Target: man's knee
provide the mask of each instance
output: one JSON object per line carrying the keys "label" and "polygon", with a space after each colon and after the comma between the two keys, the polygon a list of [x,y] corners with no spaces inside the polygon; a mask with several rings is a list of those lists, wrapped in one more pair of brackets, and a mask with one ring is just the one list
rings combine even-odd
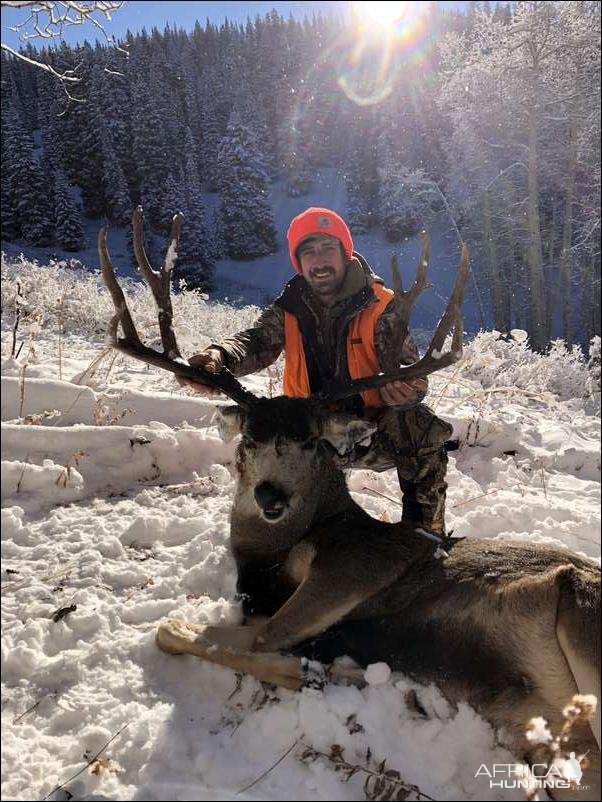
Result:
{"label": "man's knee", "polygon": [[417,451],[415,455],[409,456],[403,456],[398,459],[396,465],[400,481],[403,480],[415,483],[427,482],[434,487],[441,487],[445,490],[447,486],[445,479],[448,463],[448,457],[444,445],[437,448],[430,447]]}
{"label": "man's knee", "polygon": [[427,406],[421,403],[415,407],[399,413],[399,426],[401,433],[405,434],[409,442],[413,444],[417,450],[432,448],[443,445],[451,436],[454,428],[448,423],[440,418]]}

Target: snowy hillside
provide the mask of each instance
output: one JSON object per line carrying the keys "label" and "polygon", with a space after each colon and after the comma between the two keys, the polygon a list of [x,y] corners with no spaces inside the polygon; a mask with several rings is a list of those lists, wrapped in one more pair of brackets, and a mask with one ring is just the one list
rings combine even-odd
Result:
{"label": "snowy hillside", "polygon": [[[523,799],[521,791],[492,791],[476,773],[480,765],[511,760],[488,725],[464,704],[453,710],[437,689],[377,670],[365,690],[334,686],[297,693],[263,687],[258,681],[191,657],[165,656],[154,644],[154,631],[164,616],[179,617],[199,623],[237,623],[242,612],[234,600],[235,570],[228,548],[234,444],[224,445],[211,421],[217,402],[185,394],[170,377],[105,349],[103,333],[112,310],[106,292],[94,273],[37,266],[24,261],[2,265],[2,740],[3,799],[362,799],[365,780],[383,761],[408,784],[435,799]],[[600,559],[600,396],[595,374],[581,355],[557,343],[548,357],[533,353],[518,331],[510,342],[484,332],[470,342],[460,365],[432,377],[428,403],[453,425],[460,449],[450,454],[447,524],[458,535],[550,543]],[[184,353],[192,354],[213,339],[247,326],[259,310],[209,302],[195,293],[181,293],[175,301],[175,328]],[[349,484],[355,499],[376,518],[400,519],[396,472],[350,471]],[[150,292],[132,284],[130,305],[146,336],[156,342],[157,330]],[[279,393],[279,366],[244,380],[256,393]],[[17,278],[23,293],[14,359],[11,354]],[[334,744],[340,746],[345,761],[360,768],[349,780],[336,767]]]}
{"label": "snowy hillside", "polygon": [[[282,179],[272,184],[269,200],[278,234],[276,252],[250,261],[220,260],[215,267],[216,290],[211,298],[237,304],[262,304],[276,297],[293,274],[286,239],[286,232],[292,218],[310,206],[325,206],[344,214],[347,202],[342,174],[332,168],[317,170],[315,183],[311,192],[301,197],[289,197]],[[423,294],[414,313],[414,326],[431,330],[445,307],[447,294],[451,289],[459,260],[459,248],[450,220],[443,215],[435,219],[429,231],[431,238],[431,260],[428,278],[434,286]],[[397,253],[404,283],[407,287],[413,281],[420,251],[418,237],[399,244],[388,243],[380,230],[374,230],[354,237],[354,248],[365,256],[375,271],[391,286],[391,255]],[[85,249],[72,253],[49,247],[42,248],[16,242],[2,242],[2,248],[8,257],[18,257],[21,253],[44,264],[48,263],[49,254],[53,253],[55,261],[77,259],[90,271],[99,269],[96,240],[102,220],[85,220]],[[108,246],[118,275],[138,280],[127,247],[125,228],[110,226],[108,238]],[[464,310],[466,331],[477,332],[480,323],[474,286],[468,285]],[[213,214],[220,197],[214,193],[203,193],[203,203],[209,214]],[[479,273],[479,266],[474,264],[474,272]],[[482,302],[487,302],[482,291]]]}

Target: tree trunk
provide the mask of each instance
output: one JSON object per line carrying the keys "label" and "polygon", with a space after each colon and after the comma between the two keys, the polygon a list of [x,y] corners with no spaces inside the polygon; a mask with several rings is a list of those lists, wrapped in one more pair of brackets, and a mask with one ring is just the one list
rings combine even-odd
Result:
{"label": "tree trunk", "polygon": [[489,192],[485,190],[483,202],[484,234],[487,252],[488,272],[494,323],[495,328],[502,332],[506,330],[507,326],[504,313],[504,308],[502,296],[500,275],[495,242],[492,228]]}
{"label": "tree trunk", "polygon": [[563,236],[560,263],[560,272],[562,305],[563,337],[568,345],[572,345],[573,339],[571,316],[571,291],[572,259],[573,203],[574,195],[576,160],[576,136],[575,125],[571,123],[569,135],[569,158],[566,182],[565,215],[563,229]]}
{"label": "tree trunk", "polygon": [[558,213],[556,201],[552,208],[552,217],[548,245],[548,270],[549,278],[548,282],[550,287],[547,309],[547,338],[550,339],[553,335],[553,327],[554,323],[553,319],[559,292],[559,275],[557,276],[555,255],[556,235],[556,229]]}
{"label": "tree trunk", "polygon": [[529,144],[528,167],[528,224],[530,239],[528,254],[529,274],[530,315],[529,328],[531,343],[536,350],[543,351],[547,343],[546,332],[545,298],[544,289],[542,247],[539,206],[538,171],[537,119],[534,106],[537,101],[537,97],[534,91],[529,109]]}
{"label": "tree trunk", "polygon": [[599,239],[596,247],[596,243],[592,243],[595,252],[589,256],[584,256],[583,264],[584,270],[588,273],[582,277],[583,299],[582,309],[585,333],[588,342],[595,336],[601,336],[601,315],[600,292],[601,281]]}

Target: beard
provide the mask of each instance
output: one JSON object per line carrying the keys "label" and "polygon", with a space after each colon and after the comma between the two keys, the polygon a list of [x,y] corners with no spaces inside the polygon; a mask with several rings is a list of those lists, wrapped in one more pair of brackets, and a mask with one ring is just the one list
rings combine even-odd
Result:
{"label": "beard", "polygon": [[338,289],[343,277],[338,277],[333,266],[326,265],[311,270],[308,277],[310,285],[313,291],[318,294],[326,293],[331,294]]}

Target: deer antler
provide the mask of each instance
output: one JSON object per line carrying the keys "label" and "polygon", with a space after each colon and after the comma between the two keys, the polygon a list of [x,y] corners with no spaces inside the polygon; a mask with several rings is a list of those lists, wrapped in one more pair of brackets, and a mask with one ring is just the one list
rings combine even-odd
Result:
{"label": "deer antler", "polygon": [[[128,355],[144,362],[169,371],[180,377],[198,381],[220,390],[242,406],[248,408],[258,401],[257,397],[245,389],[225,367],[218,373],[210,373],[190,365],[182,358],[172,325],[173,315],[170,291],[171,271],[175,262],[183,217],[181,213],[174,215],[165,262],[158,272],[151,267],[143,245],[142,234],[143,209],[138,205],[133,214],[133,244],[139,272],[149,284],[158,309],[158,316],[163,353],[143,345],[137,332],[122,290],[116,278],[106,245],[107,227],[102,225],[98,235],[98,250],[103,280],[109,289],[116,312],[109,325],[108,335],[111,346]],[[118,338],[118,327],[121,322],[124,338]]]}
{"label": "deer antler", "polygon": [[430,250],[430,241],[427,233],[423,230],[420,234],[421,244],[421,252],[414,282],[410,290],[404,292],[398,266],[397,255],[393,255],[392,264],[393,286],[396,297],[401,298],[403,311],[402,313],[403,323],[408,327],[410,315],[418,297],[423,291],[431,286],[426,279]]}
{"label": "deer antler", "polygon": [[[469,252],[467,246],[463,244],[459,268],[450,298],[426,352],[422,358],[413,364],[402,366],[393,371],[343,382],[332,382],[319,393],[311,396],[319,402],[331,402],[338,401],[369,389],[376,388],[399,379],[425,377],[456,362],[462,355],[462,323],[461,309],[465,287],[469,273]],[[422,234],[422,251],[415,281],[411,289],[405,293],[401,287],[401,278],[394,264],[393,280],[396,296],[401,296],[403,305],[402,316],[402,328],[408,329],[410,312],[420,292],[427,287],[426,278],[429,245],[427,236]],[[454,330],[450,351],[443,353],[443,346],[446,338],[453,326]]]}

